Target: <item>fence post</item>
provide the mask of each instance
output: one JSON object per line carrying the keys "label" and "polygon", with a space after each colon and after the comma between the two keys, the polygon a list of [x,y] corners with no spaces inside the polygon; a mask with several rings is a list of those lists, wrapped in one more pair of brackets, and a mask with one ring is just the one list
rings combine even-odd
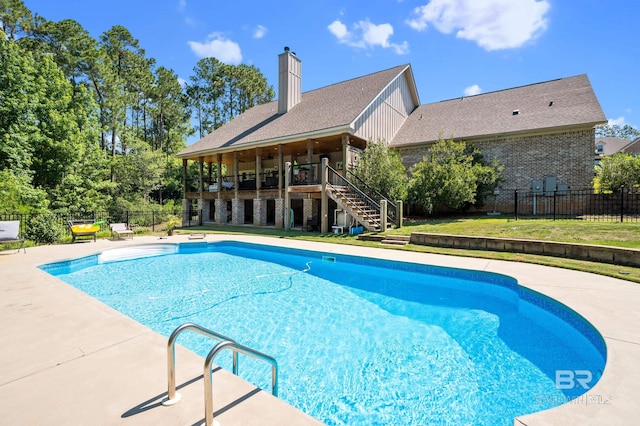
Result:
{"label": "fence post", "polygon": [[624,191],[625,187],[623,185],[620,190],[621,194],[620,203],[621,206],[620,211],[620,222],[622,223],[624,220]]}
{"label": "fence post", "polygon": [[518,218],[518,192],[519,191],[515,190],[514,197],[514,206],[515,204],[514,213],[515,219],[517,222]]}
{"label": "fence post", "polygon": [[557,189],[554,189],[553,200],[553,219],[555,222],[556,218],[556,209],[557,193]]}
{"label": "fence post", "polygon": [[125,214],[127,227],[129,227],[129,211],[127,210],[126,209]]}

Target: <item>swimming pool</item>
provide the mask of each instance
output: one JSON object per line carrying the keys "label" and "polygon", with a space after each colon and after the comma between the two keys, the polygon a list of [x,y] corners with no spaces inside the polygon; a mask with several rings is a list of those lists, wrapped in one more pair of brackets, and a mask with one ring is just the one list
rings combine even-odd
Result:
{"label": "swimming pool", "polygon": [[[553,300],[518,286],[514,279],[495,274],[247,244],[226,242],[153,245],[123,250],[115,250],[77,260],[46,265],[41,268],[165,335],[184,322],[195,322],[275,357],[280,365],[280,398],[328,424],[423,424],[432,423],[511,424],[514,416],[549,408],[584,393],[585,387],[567,387],[567,374],[592,374],[588,386],[594,385],[602,371],[606,354],[602,338],[585,320]],[[241,376],[269,390],[269,367],[242,359]],[[203,356],[211,349],[211,341],[187,334],[179,342]],[[229,360],[222,357],[215,360],[228,368]],[[130,257],[151,256],[136,260]]]}

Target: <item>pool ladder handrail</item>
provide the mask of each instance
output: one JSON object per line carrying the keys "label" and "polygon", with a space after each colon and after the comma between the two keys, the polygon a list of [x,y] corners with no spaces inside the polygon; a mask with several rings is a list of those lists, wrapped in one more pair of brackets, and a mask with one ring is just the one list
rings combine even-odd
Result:
{"label": "pool ladder handrail", "polygon": [[212,371],[211,366],[216,355],[221,351],[225,349],[229,349],[233,351],[233,356],[235,360],[238,353],[240,353],[262,360],[271,364],[272,370],[272,380],[271,384],[272,390],[272,395],[278,397],[278,370],[277,361],[272,357],[246,346],[236,343],[235,341],[227,340],[219,343],[210,351],[205,360],[203,377],[204,375],[205,409],[205,422],[206,426],[214,426],[213,399],[213,392]]}
{"label": "pool ladder handrail", "polygon": [[214,331],[192,323],[185,323],[176,328],[169,337],[167,347],[167,364],[168,384],[167,399],[162,402],[162,405],[167,406],[173,405],[181,400],[180,394],[176,393],[175,366],[175,343],[179,335],[184,331],[189,330],[220,341],[209,353],[205,360],[204,366],[205,424],[208,426],[213,426],[213,407],[212,374],[211,366],[216,355],[224,349],[229,349],[233,351],[233,374],[238,376],[238,352],[270,363],[272,367],[272,394],[277,397],[278,391],[278,381],[277,377],[278,373],[277,361],[272,357],[246,346],[239,344],[234,340]]}

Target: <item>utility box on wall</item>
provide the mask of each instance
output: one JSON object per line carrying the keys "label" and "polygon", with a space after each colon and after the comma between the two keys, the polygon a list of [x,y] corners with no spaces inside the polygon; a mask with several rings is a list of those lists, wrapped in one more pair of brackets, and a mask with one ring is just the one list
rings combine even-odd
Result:
{"label": "utility box on wall", "polygon": [[544,179],[544,191],[546,196],[553,196],[557,186],[557,181],[556,176],[546,176]]}
{"label": "utility box on wall", "polygon": [[542,194],[543,192],[543,181],[541,180],[533,180],[532,185],[532,190],[533,194]]}

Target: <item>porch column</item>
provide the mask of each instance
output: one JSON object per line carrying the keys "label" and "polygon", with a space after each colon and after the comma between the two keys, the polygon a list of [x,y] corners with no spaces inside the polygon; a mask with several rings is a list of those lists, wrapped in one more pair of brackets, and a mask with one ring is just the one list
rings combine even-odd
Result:
{"label": "porch column", "polygon": [[[283,152],[283,146],[281,143],[278,147],[278,198],[281,199],[283,198],[282,194],[283,184],[284,186],[283,173],[284,165],[283,161],[284,157]],[[276,219],[277,223],[278,219]]]}
{"label": "porch column", "polygon": [[241,200],[236,197],[232,201],[232,225],[242,225],[244,222],[244,200]]}
{"label": "porch column", "polygon": [[279,198],[275,200],[275,224],[276,228],[284,228],[285,221],[284,220],[284,216],[285,203],[283,199]]}
{"label": "porch column", "polygon": [[182,159],[183,165],[182,169],[183,173],[183,188],[182,211],[182,226],[185,226],[185,224],[188,224],[189,220],[190,201],[187,197],[187,166],[188,160],[186,159]]}
{"label": "porch column", "polygon": [[288,190],[290,185],[291,169],[291,162],[286,162],[284,170],[285,178],[285,184],[284,189],[285,193],[284,212],[284,227],[287,231],[291,229],[290,204],[291,206],[289,192]]}
{"label": "porch column", "polygon": [[349,139],[349,135],[343,133],[342,138],[342,158],[343,168],[341,172],[342,176],[346,178],[347,174],[348,161]]}
{"label": "porch column", "polygon": [[256,187],[256,199],[260,199],[261,179],[261,172],[262,168],[261,161],[261,148],[257,148],[256,151],[255,175]]}
{"label": "porch column", "polygon": [[329,159],[325,157],[322,159],[321,170],[321,182],[322,186],[321,193],[321,215],[320,219],[321,227],[321,233],[328,233],[328,196],[326,191],[328,176],[328,169]]}
{"label": "porch column", "polygon": [[212,180],[212,162],[207,162],[208,169],[207,174],[207,185],[210,185]]}
{"label": "porch column", "polygon": [[267,221],[267,199],[253,199],[253,226],[265,226]]}
{"label": "porch column", "polygon": [[234,181],[234,197],[237,201],[238,198],[239,178],[239,165],[238,152],[234,151]]}
{"label": "porch column", "polygon": [[199,198],[203,200],[203,173],[204,161],[204,157],[199,157]]}
{"label": "porch column", "polygon": [[201,224],[206,218],[207,222],[209,219],[209,208],[208,203],[205,207],[204,192],[204,181],[203,183],[204,177],[204,157],[199,157],[199,188],[198,209],[198,213],[200,217]]}
{"label": "porch column", "polygon": [[[216,173],[217,187],[217,199],[220,200],[222,191],[224,189],[222,183],[222,156],[221,154],[217,154],[217,169]],[[217,206],[216,204],[216,212],[218,211]]]}
{"label": "porch column", "polygon": [[223,199],[219,198],[215,200],[215,223],[220,224],[226,224],[227,220],[227,202]]}
{"label": "porch column", "polygon": [[307,225],[308,219],[312,217],[314,209],[313,210],[314,200],[310,198],[310,196],[307,197],[309,198],[304,199],[303,202],[303,230],[307,230]]}
{"label": "porch column", "polygon": [[316,181],[316,178],[313,167],[312,168],[311,164],[313,161],[313,151],[314,141],[310,139],[308,140],[307,141],[307,152],[306,163],[308,164],[307,179],[307,184],[309,184]]}

